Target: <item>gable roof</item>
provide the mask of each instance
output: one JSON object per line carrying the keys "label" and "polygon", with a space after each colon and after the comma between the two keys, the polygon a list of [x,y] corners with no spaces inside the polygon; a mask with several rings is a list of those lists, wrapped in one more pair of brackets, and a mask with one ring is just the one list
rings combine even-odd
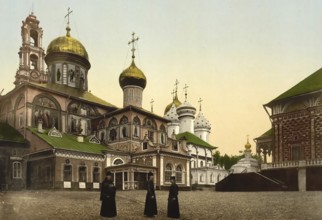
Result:
{"label": "gable roof", "polygon": [[292,97],[317,91],[320,90],[322,90],[322,68],[321,68],[294,86],[271,101],[266,105],[269,105],[273,103],[273,102]]}
{"label": "gable roof", "polygon": [[268,130],[260,136],[256,138],[255,139],[255,140],[268,138],[272,137],[273,131],[273,129],[271,128]]}
{"label": "gable roof", "polygon": [[84,138],[84,142],[78,142],[76,136],[71,134],[63,133],[61,138],[59,137],[48,136],[48,131],[43,133],[39,133],[36,128],[29,128],[33,134],[37,136],[46,142],[51,146],[56,149],[60,149],[74,151],[86,153],[101,154],[106,151],[110,151],[110,149],[106,146],[99,144],[89,143],[89,138]]}
{"label": "gable roof", "polygon": [[195,135],[189,132],[182,132],[184,133],[177,134],[176,137],[178,140],[181,139],[185,139],[189,145],[190,144],[197,145],[197,146],[204,147],[210,149],[215,149],[218,147],[215,147],[209,144]]}
{"label": "gable roof", "polygon": [[38,88],[42,88],[62,95],[74,97],[74,98],[93,103],[108,107],[115,109],[119,109],[116,106],[98,97],[87,91],[82,91],[76,88],[69,87],[64,85],[56,84],[48,84],[32,83],[28,83],[31,85]]}
{"label": "gable roof", "polygon": [[0,141],[10,142],[23,143],[27,144],[28,142],[21,133],[20,133],[14,128],[9,125],[10,124],[4,123],[0,123]]}

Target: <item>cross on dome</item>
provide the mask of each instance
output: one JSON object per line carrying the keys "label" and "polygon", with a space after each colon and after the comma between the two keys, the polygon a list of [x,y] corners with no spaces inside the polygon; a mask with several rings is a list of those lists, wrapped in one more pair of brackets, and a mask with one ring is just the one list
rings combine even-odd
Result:
{"label": "cross on dome", "polygon": [[187,101],[187,88],[188,88],[190,87],[185,84],[185,87],[183,88],[185,91],[185,101]]}
{"label": "cross on dome", "polygon": [[66,26],[67,34],[65,35],[70,36],[70,30],[71,30],[69,25],[70,21],[70,14],[74,11],[70,11],[70,7],[68,7],[68,12],[65,16],[65,19],[67,16],[67,28]]}
{"label": "cross on dome", "polygon": [[136,58],[135,57],[134,53],[136,49],[135,50],[134,43],[139,40],[139,37],[135,38],[134,34],[135,35],[134,31],[132,34],[132,40],[128,42],[129,45],[132,44],[132,50],[131,48],[132,54],[132,59]]}
{"label": "cross on dome", "polygon": [[154,100],[152,98],[150,102],[151,106],[151,111],[153,114],[153,106]]}
{"label": "cross on dome", "polygon": [[198,101],[199,103],[199,111],[201,111],[202,107],[201,109],[201,104],[203,100],[202,100],[200,97]]}

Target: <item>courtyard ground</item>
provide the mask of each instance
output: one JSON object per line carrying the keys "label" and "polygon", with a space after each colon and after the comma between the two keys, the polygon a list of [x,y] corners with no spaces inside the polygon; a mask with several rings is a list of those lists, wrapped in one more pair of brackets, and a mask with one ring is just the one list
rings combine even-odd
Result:
{"label": "courtyard ground", "polygon": [[[181,219],[244,219],[322,219],[322,192],[217,192],[206,190],[208,191],[189,191],[179,192],[179,201],[180,205]],[[71,219],[75,220],[82,219],[86,219],[91,220],[100,219],[99,213],[100,209],[99,192],[87,191],[11,191],[7,192],[0,192],[0,220],[18,220],[58,220],[62,219],[66,220]],[[118,215],[115,219],[144,219],[143,213],[146,191],[118,191],[116,198]],[[158,214],[154,219],[166,219],[167,203],[168,192],[164,191],[156,191],[158,210]]]}

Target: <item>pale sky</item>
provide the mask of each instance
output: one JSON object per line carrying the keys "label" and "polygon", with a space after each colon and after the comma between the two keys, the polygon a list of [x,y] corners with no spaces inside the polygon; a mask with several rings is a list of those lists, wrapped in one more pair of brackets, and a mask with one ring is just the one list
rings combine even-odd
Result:
{"label": "pale sky", "polygon": [[147,86],[143,94],[143,108],[150,110],[150,99],[154,100],[154,113],[162,115],[167,104],[173,100],[171,94],[176,78],[180,82],[178,91],[179,99],[184,102],[183,86],[188,85],[188,101],[199,110],[198,98],[203,98],[202,111],[212,124],[210,144],[215,145],[222,154],[237,155],[243,149],[246,142],[246,135],[250,135],[253,153],[256,146],[252,139],[259,136],[270,128],[270,120],[262,106],[270,101],[318,69],[322,67],[322,1],[298,0],[237,0],[233,1],[223,0],[130,0],[126,1],[104,0],[57,0],[53,1],[35,0],[0,0],[0,25],[1,29],[0,60],[1,72],[0,91],[4,89],[2,96],[14,88],[13,81],[19,62],[18,53],[21,42],[20,30],[22,22],[33,10],[44,30],[43,45],[45,49],[52,40],[65,34],[67,8],[70,7],[73,12],[70,19],[71,35],[82,42],[86,49],[92,66],[89,72],[89,89],[96,95],[122,108],[122,91],[118,82],[119,75],[131,62],[130,48],[127,43],[131,38],[131,33],[135,32],[139,37],[136,64],[143,71],[147,78]]}

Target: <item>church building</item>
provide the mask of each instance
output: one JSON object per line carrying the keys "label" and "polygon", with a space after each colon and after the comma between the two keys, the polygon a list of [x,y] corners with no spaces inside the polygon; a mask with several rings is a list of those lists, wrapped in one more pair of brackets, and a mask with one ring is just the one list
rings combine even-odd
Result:
{"label": "church building", "polygon": [[96,96],[88,91],[88,80],[91,66],[89,56],[83,44],[72,36],[69,24],[69,11],[66,35],[52,39],[45,52],[42,45],[43,31],[36,16],[32,13],[24,20],[21,28],[22,44],[19,51],[19,67],[15,76],[15,88],[0,98],[0,173],[8,173],[0,181],[2,188],[11,189],[98,189],[106,171],[112,171],[117,189],[144,189],[148,172],[154,172],[156,189],[167,188],[170,184],[170,177],[175,174],[179,188],[190,189],[192,182],[214,183],[225,175],[222,168],[217,168],[221,174],[216,173],[213,165],[212,154],[215,148],[208,143],[208,136],[210,132],[210,125],[200,112],[196,120],[194,120],[195,109],[186,100],[182,105],[177,98],[163,117],[142,108],[143,92],[148,82],[144,74],[135,64],[135,49],[134,44],[138,39],[133,34],[130,43],[132,47],[132,64],[119,75],[119,83],[123,91],[123,107],[118,107]]}

